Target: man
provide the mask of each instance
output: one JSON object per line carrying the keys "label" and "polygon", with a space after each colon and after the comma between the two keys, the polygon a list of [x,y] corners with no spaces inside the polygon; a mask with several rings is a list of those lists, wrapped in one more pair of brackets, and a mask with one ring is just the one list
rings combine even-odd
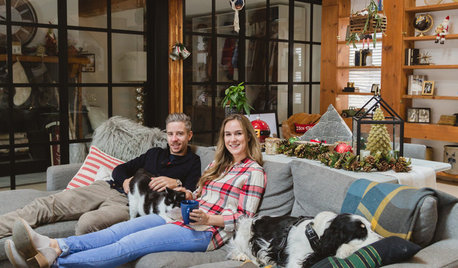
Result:
{"label": "man", "polygon": [[194,190],[201,174],[200,157],[189,150],[188,143],[192,137],[190,117],[181,113],[169,115],[166,120],[166,128],[168,145],[168,149],[152,148],[142,155],[115,168],[112,174],[114,181],[107,182],[102,180],[96,181],[90,185],[65,191],[49,196],[37,198],[23,208],[0,216],[0,238],[11,235],[12,227],[14,223],[19,217],[24,219],[33,227],[55,222],[79,219],[74,233],[78,235],[103,229],[119,222],[130,219],[126,193],[129,191],[129,182],[137,169],[142,168],[158,177],[151,178],[150,189],[161,191],[166,187],[173,188],[184,185],[187,189]]}

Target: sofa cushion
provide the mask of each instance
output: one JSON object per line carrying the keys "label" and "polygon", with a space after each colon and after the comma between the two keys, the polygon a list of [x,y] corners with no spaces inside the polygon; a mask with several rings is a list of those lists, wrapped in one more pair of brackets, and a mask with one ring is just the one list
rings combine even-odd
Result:
{"label": "sofa cushion", "polygon": [[265,192],[258,211],[259,215],[285,215],[290,213],[292,209],[294,201],[293,188],[293,180],[290,166],[286,163],[279,161],[265,161],[263,167],[267,175],[267,183]]}
{"label": "sofa cushion", "polygon": [[191,146],[192,151],[200,157],[201,163],[201,175],[210,163],[214,160],[215,152],[215,147],[192,146]]}
{"label": "sofa cushion", "polygon": [[113,116],[96,128],[93,135],[92,144],[98,147],[99,149],[108,154],[124,161],[128,161],[144,153],[149,149],[153,147],[167,148],[167,142],[166,133],[157,128],[148,128],[129,119],[119,116]]}
{"label": "sofa cushion", "polygon": [[120,164],[124,163],[124,161],[120,160],[105,153],[96,147],[97,146],[92,145],[88,154],[83,164],[76,174],[68,184],[66,189],[72,189],[92,184],[96,178],[98,171],[107,168],[108,172],[112,172],[115,167]]}
{"label": "sofa cushion", "polygon": [[334,171],[330,168],[326,168],[322,166],[318,166],[302,161],[294,160],[290,162],[291,172],[293,177],[294,189],[294,195],[295,199],[291,215],[294,216],[299,216],[303,215],[308,216],[314,216],[322,211],[331,211],[337,213],[339,213],[341,206],[348,188],[355,178]]}
{"label": "sofa cushion", "polygon": [[359,179],[354,182],[347,191],[346,197],[342,205],[341,213],[352,213],[366,217],[372,224],[372,229],[385,237],[394,235],[402,238],[411,240],[421,246],[427,246],[432,240],[436,227],[438,213],[437,212],[437,203],[434,190],[427,188],[420,189],[404,185],[389,183],[379,183],[365,179]]}
{"label": "sofa cushion", "polygon": [[[152,253],[144,256],[139,259],[135,262],[135,268],[149,268],[153,267],[157,268],[180,267],[189,267],[202,264],[209,263],[218,262],[226,260],[226,256],[228,255],[227,246],[223,246],[222,248],[213,251],[203,252],[178,252],[174,251],[170,252],[164,252]],[[131,265],[134,263],[130,263]]]}
{"label": "sofa cushion", "polygon": [[[0,202],[0,215],[2,215],[13,210],[21,208],[36,198],[50,195],[61,191],[55,191],[51,192],[45,191],[41,191],[30,189],[23,189],[19,190],[15,190],[5,191],[0,192],[0,199],[9,201],[7,202]],[[51,237],[66,237],[72,235],[74,235],[75,231],[76,221],[66,221],[53,224],[44,225],[37,228],[36,229],[37,232]],[[7,239],[11,239],[11,237],[5,237],[0,240],[0,260],[6,260],[6,255],[4,249],[4,244]]]}

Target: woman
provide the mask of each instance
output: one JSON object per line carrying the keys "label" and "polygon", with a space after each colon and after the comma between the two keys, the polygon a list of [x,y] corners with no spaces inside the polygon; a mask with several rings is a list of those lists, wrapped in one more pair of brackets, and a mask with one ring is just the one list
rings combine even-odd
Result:
{"label": "woman", "polygon": [[23,221],[16,222],[13,232],[13,241],[9,240],[6,244],[10,249],[8,256],[9,260],[17,267],[27,267],[27,264],[19,252],[28,260],[29,265],[36,267],[48,267],[53,263],[60,267],[114,267],[133,260],[152,252],[171,251],[187,251],[191,252],[213,250],[223,245],[232,235],[235,230],[236,220],[242,215],[253,216],[257,209],[266,186],[266,177],[261,165],[263,164],[260,146],[250,122],[245,116],[236,114],[227,117],[223,122],[220,132],[214,161],[209,165],[199,181],[197,190],[193,193],[183,187],[178,190],[186,192],[186,199],[196,198],[199,202],[199,209],[194,209],[190,214],[190,219],[196,221],[188,226],[181,221],[167,223],[164,219],[157,215],[153,214],[120,223],[104,230],[80,236],[74,236],[63,239],[51,239],[35,232]]}

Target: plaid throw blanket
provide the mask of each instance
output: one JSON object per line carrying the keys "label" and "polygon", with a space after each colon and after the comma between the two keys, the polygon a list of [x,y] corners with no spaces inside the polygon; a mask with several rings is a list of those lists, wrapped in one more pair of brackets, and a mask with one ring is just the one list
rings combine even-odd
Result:
{"label": "plaid throw blanket", "polygon": [[395,236],[408,240],[411,238],[412,233],[415,222],[419,214],[421,206],[425,198],[430,195],[435,195],[435,191],[429,188],[422,188],[420,189],[403,185],[387,183],[378,183],[364,179],[360,179],[355,181],[350,185],[341,209],[341,213],[350,213],[363,216],[370,221],[372,225],[372,229],[384,237]]}

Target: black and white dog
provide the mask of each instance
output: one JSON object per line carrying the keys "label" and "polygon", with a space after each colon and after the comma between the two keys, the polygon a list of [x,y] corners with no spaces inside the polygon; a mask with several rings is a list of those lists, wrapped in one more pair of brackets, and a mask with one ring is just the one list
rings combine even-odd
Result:
{"label": "black and white dog", "polygon": [[129,185],[129,191],[128,195],[130,219],[134,219],[138,215],[142,216],[153,213],[158,215],[165,219],[169,217],[168,213],[172,211],[174,207],[179,207],[181,201],[185,200],[185,193],[172,190],[173,189],[168,188],[164,191],[159,192],[151,190],[149,187],[149,183],[153,175],[141,168],[135,173],[135,174]]}
{"label": "black and white dog", "polygon": [[325,257],[334,256],[341,258],[346,258],[359,249],[383,238],[373,231],[369,222],[361,216],[349,214],[337,214],[326,211],[318,214],[315,218],[305,217],[279,216],[280,217],[263,216],[252,218],[244,218],[239,221],[235,236],[229,243],[230,247],[229,258],[242,261],[250,260],[259,265],[276,265],[288,267],[309,267]]}

